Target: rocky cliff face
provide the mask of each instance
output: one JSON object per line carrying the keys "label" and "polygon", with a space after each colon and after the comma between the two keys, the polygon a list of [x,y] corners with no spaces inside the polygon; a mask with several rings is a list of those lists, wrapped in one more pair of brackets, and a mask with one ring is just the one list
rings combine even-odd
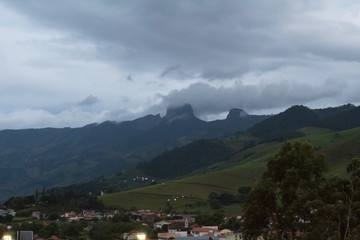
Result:
{"label": "rocky cliff face", "polygon": [[187,119],[196,118],[194,115],[192,107],[190,104],[185,104],[185,105],[177,107],[169,107],[164,118],[166,120],[171,121],[183,119]]}
{"label": "rocky cliff face", "polygon": [[250,115],[248,114],[242,109],[234,108],[235,109],[231,109],[228,114],[226,118],[226,120],[238,120],[246,118]]}

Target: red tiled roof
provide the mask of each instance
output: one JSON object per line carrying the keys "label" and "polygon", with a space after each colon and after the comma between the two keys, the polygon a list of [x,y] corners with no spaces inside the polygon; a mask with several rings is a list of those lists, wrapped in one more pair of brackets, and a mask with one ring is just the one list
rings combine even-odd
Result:
{"label": "red tiled roof", "polygon": [[209,228],[193,228],[192,231],[195,232],[210,232],[211,231],[212,232],[216,230]]}

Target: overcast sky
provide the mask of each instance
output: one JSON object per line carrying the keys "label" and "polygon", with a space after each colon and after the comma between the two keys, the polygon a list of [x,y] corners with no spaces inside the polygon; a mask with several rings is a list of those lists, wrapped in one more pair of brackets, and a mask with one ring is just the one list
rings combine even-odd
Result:
{"label": "overcast sky", "polygon": [[183,0],[116,1],[112,0],[0,0],[0,129],[38,128],[43,127],[79,127],[93,122],[130,120],[148,114],[165,113],[167,107],[189,103],[193,106],[196,115],[204,119],[223,118],[232,107],[242,108],[249,113],[276,113],[298,103],[311,107],[322,107],[342,105],[349,102],[358,105],[360,101],[360,6],[359,1],[311,0],[298,1],[280,0],[245,0],[241,1]]}

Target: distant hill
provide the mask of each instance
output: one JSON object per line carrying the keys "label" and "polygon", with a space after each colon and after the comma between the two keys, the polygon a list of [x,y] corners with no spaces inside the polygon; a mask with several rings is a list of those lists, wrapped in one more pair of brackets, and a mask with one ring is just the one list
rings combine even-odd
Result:
{"label": "distant hill", "polygon": [[309,126],[313,126],[325,128],[329,128],[335,130],[344,130],[360,126],[360,107],[356,107],[351,104],[330,108],[312,110],[304,106],[293,106],[283,112],[272,116],[248,129],[247,132],[261,139],[282,141],[288,139],[301,136],[301,132],[295,131],[301,128]]}
{"label": "distant hill", "polygon": [[231,110],[227,119],[208,122],[199,119],[194,115],[192,107],[188,103],[183,106],[169,108],[165,116],[155,115],[148,115],[131,121],[117,122],[108,121],[98,124],[92,124],[79,128],[64,128],[60,129],[54,128],[15,130],[6,130],[0,131],[0,183],[0,202],[11,196],[29,194],[35,192],[36,188],[62,186],[90,181],[95,178],[114,174],[126,169],[133,168],[140,162],[147,161],[162,153],[167,149],[183,146],[196,140],[215,138],[245,130],[249,127],[267,118],[269,116],[255,116],[246,114],[243,110],[235,109]]}
{"label": "distant hill", "polygon": [[283,112],[273,116],[264,121],[263,121],[248,129],[248,132],[254,136],[271,140],[281,140],[288,139],[298,136],[294,131],[303,127],[308,126],[312,126],[318,119],[318,115],[312,110],[304,106],[293,106]]}

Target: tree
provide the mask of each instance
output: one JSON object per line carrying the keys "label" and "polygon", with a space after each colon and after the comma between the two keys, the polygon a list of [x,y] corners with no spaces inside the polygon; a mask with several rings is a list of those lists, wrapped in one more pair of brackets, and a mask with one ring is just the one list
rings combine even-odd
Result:
{"label": "tree", "polygon": [[277,239],[295,239],[296,232],[308,229],[313,217],[311,213],[315,210],[311,203],[319,199],[319,190],[325,183],[324,173],[326,169],[326,163],[324,155],[316,154],[310,145],[306,143],[292,143],[288,142],[283,145],[281,149],[268,163],[268,169],[263,175],[262,180],[253,187],[244,205],[244,218],[245,216],[244,228],[245,236],[249,239],[255,239],[258,235],[263,235],[265,239],[276,236]]}
{"label": "tree", "polygon": [[211,192],[208,196],[208,198],[209,204],[212,209],[220,209],[221,207],[221,203],[218,198],[220,196],[217,193],[213,192]]}
{"label": "tree", "polygon": [[66,237],[66,239],[78,239],[80,235],[81,229],[81,225],[77,223],[66,223],[61,225],[60,226],[60,230],[61,236]]}
{"label": "tree", "polygon": [[[347,173],[351,174],[350,175],[350,178],[344,190],[345,201],[347,213],[346,216],[346,226],[344,235],[344,239],[351,236],[350,227],[350,221],[353,214],[353,210],[357,207],[359,211],[360,197],[360,159],[353,159],[352,161],[347,168]],[[358,214],[355,225],[360,228],[359,216],[359,212]]]}
{"label": "tree", "polygon": [[228,229],[232,231],[237,231],[239,230],[241,226],[239,222],[238,223],[236,217],[232,217],[230,218],[229,218],[226,222],[221,225],[221,229]]}
{"label": "tree", "polygon": [[9,214],[4,215],[6,216],[0,216],[0,223],[9,223],[13,220],[13,216]]}
{"label": "tree", "polygon": [[49,237],[58,235],[59,231],[59,228],[57,223],[53,222],[50,223],[50,224],[42,228],[39,232],[40,235],[45,238],[49,238]]}
{"label": "tree", "polygon": [[205,213],[201,214],[198,214],[195,219],[195,221],[198,225],[202,226],[205,225],[209,226],[210,225],[221,225],[224,221],[224,216],[225,218],[224,211],[220,210],[219,210],[210,215]]}
{"label": "tree", "polygon": [[325,178],[324,173],[326,169],[326,164],[324,156],[315,153],[310,145],[298,143],[285,143],[281,149],[268,164],[268,168],[261,181],[252,188],[244,205],[244,231],[246,239],[253,239],[261,235],[266,239],[274,238],[279,239],[295,239],[296,233],[302,233],[297,239],[308,240],[318,239],[323,240],[351,240],[360,239],[360,159],[353,159],[347,167],[348,178],[336,176]]}

